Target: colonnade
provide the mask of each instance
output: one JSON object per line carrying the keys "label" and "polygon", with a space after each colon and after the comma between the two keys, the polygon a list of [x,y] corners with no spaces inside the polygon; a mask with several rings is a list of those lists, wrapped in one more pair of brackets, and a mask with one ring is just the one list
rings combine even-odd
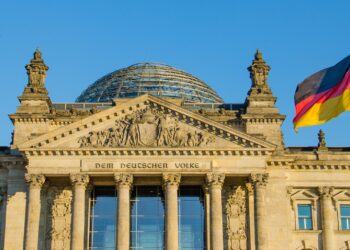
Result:
{"label": "colonnade", "polygon": [[[208,214],[210,218],[206,223],[210,231],[208,235],[210,238],[208,246],[211,250],[224,250],[224,244],[223,219],[222,194],[222,189],[224,182],[226,176],[222,173],[206,173],[207,204],[210,208]],[[86,215],[85,200],[86,188],[89,183],[89,174],[70,174],[73,191],[72,229],[71,246],[71,250],[78,250],[85,249],[85,219]],[[166,214],[165,242],[167,250],[177,250],[179,238],[178,233],[178,190],[181,180],[181,175],[177,173],[164,173],[162,179],[165,196]],[[129,250],[130,246],[130,193],[133,183],[133,175],[129,173],[115,173],[114,178],[118,194],[118,221],[117,250]],[[40,198],[40,191],[45,182],[45,176],[41,174],[27,174],[26,179],[29,185],[29,193],[28,212],[26,228],[25,250],[33,250],[37,249],[39,237],[39,228],[41,203]],[[256,240],[256,249],[261,250],[267,250],[266,242],[265,213],[264,203],[265,189],[268,177],[268,174],[255,174],[250,176],[250,183],[255,192],[255,208],[256,224],[255,228]]]}

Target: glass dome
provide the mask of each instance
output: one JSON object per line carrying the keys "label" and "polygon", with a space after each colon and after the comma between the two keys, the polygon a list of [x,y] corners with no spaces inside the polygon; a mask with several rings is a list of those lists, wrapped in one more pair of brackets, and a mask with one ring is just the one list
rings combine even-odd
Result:
{"label": "glass dome", "polygon": [[101,78],[91,85],[77,98],[76,102],[110,102],[115,98],[133,98],[147,93],[155,96],[177,98],[183,99],[187,102],[198,103],[222,103],[223,101],[214,90],[202,81],[195,77],[185,72],[166,65],[151,63],[140,63],[123,68],[108,74]]}

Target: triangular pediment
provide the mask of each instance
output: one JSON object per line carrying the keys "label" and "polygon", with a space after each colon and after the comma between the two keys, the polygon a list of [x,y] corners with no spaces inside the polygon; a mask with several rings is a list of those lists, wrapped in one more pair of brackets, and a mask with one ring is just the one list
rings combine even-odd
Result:
{"label": "triangular pediment", "polygon": [[18,149],[23,151],[31,149],[108,149],[173,148],[200,149],[246,149],[244,148],[254,149],[275,150],[275,145],[199,115],[165,100],[149,95],[144,95],[112,107],[83,119],[49,132],[45,134],[19,145]]}

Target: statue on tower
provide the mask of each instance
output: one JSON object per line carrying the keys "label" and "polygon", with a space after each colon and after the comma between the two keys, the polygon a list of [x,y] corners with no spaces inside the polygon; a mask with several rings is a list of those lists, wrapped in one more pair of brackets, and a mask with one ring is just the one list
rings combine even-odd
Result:
{"label": "statue on tower", "polygon": [[267,82],[268,76],[270,70],[270,66],[266,64],[259,49],[258,49],[256,53],[253,61],[251,66],[248,69],[250,73],[250,76],[252,80],[252,89],[253,94],[271,94],[271,91],[269,87]]}
{"label": "statue on tower", "polygon": [[45,84],[46,72],[48,70],[48,66],[46,65],[45,64],[40,51],[39,49],[36,49],[33,59],[25,67],[27,71],[28,77],[28,87],[30,87],[31,88],[33,92],[40,92],[40,88],[45,88]]}

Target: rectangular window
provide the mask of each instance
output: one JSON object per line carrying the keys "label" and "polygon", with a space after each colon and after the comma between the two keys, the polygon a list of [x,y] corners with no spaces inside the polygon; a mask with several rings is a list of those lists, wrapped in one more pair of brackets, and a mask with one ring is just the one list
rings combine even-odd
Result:
{"label": "rectangular window", "polygon": [[178,199],[179,232],[179,250],[205,250],[205,214],[204,197],[202,187],[198,186],[180,186],[179,191]]}
{"label": "rectangular window", "polygon": [[134,186],[131,197],[131,249],[162,250],[165,248],[164,243],[164,228],[165,212],[164,195],[161,186]]}
{"label": "rectangular window", "polygon": [[300,204],[296,207],[298,207],[298,229],[301,230],[312,230],[312,213],[311,204]]}
{"label": "rectangular window", "polygon": [[114,250],[116,246],[116,236],[117,230],[116,226],[117,222],[117,197],[115,187],[97,187],[93,190],[90,204],[91,202],[90,229],[89,236],[90,240],[89,249],[94,250],[101,250],[99,249],[108,250]]}
{"label": "rectangular window", "polygon": [[340,205],[340,211],[341,227],[342,230],[350,230],[350,204],[348,205]]}

